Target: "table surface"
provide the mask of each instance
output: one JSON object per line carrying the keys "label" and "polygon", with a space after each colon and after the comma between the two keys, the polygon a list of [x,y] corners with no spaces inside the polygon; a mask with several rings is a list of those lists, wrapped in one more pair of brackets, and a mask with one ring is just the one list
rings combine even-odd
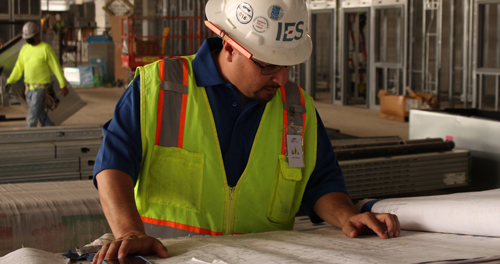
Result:
{"label": "table surface", "polygon": [[[170,258],[162,259],[155,256],[145,257],[154,264],[187,263],[260,263],[264,264],[295,263],[419,263],[423,262],[492,257],[495,260],[487,263],[500,263],[500,237],[476,236],[402,230],[400,238],[381,239],[374,235],[366,235],[353,239],[346,237],[340,229],[327,225],[314,225],[310,223],[307,217],[303,218],[299,217],[294,231],[280,231],[241,235],[234,235],[214,237],[208,236],[196,236],[160,240],[168,247]],[[76,263],[89,263],[84,260]]]}

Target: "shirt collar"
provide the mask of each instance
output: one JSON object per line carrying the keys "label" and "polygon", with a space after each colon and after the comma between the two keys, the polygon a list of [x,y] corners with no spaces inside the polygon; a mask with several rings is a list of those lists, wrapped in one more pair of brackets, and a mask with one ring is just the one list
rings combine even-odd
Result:
{"label": "shirt collar", "polygon": [[205,87],[208,86],[222,85],[226,83],[222,78],[213,60],[212,53],[214,51],[222,49],[222,39],[216,37],[212,37],[205,40],[193,60],[193,69],[197,85]]}

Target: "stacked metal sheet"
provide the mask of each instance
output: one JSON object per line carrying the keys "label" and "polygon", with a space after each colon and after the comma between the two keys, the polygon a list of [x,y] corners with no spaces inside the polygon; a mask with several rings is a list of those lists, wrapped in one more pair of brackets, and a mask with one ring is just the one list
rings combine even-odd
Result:
{"label": "stacked metal sheet", "polygon": [[331,140],[346,181],[348,191],[352,199],[384,196],[442,189],[469,185],[471,161],[470,151],[454,149],[454,142],[437,138],[418,140],[398,141],[396,137],[386,137],[382,138],[361,138],[337,140]]}
{"label": "stacked metal sheet", "polygon": [[68,252],[91,242],[106,233],[111,232],[100,205],[98,193],[91,180],[76,181],[6,184],[0,185],[0,243],[0,256],[23,247],[34,248],[56,253]]}
{"label": "stacked metal sheet", "polygon": [[100,127],[46,127],[42,128],[35,128],[12,130],[0,130],[0,184],[7,183],[12,183],[46,181],[75,180],[82,180],[91,178],[93,169],[94,160],[101,143],[102,139]]}

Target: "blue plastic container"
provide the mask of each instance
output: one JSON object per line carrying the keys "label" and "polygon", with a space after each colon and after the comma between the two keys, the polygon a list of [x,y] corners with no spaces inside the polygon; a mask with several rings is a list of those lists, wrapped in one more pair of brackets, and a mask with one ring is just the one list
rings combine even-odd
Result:
{"label": "blue plastic container", "polygon": [[86,42],[89,43],[94,43],[107,42],[112,41],[112,38],[110,36],[106,35],[98,35],[94,36],[88,36]]}

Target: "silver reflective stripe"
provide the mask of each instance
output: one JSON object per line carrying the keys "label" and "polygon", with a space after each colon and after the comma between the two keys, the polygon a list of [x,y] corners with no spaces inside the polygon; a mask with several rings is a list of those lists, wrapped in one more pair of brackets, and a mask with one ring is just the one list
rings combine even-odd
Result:
{"label": "silver reflective stripe", "polygon": [[165,147],[178,147],[180,117],[182,109],[182,100],[183,94],[187,94],[188,90],[187,86],[183,84],[183,58],[175,58],[173,59],[164,59],[164,71],[165,81],[161,82],[160,89],[164,91],[163,100],[163,104],[160,139],[158,145]]}
{"label": "silver reflective stripe", "polygon": [[294,120],[294,124],[297,126],[302,126],[303,122],[302,113],[306,113],[305,105],[301,105],[301,95],[300,88],[294,83],[288,81],[285,85],[285,91],[286,101],[284,105],[285,110],[287,110],[288,114],[288,124],[291,124],[292,117]]}
{"label": "silver reflective stripe", "polygon": [[161,82],[161,84],[160,89],[166,91],[170,91],[174,92],[187,94],[188,90],[188,87],[182,84],[182,79],[180,84],[172,82],[167,81]]}
{"label": "silver reflective stripe", "polygon": [[198,233],[184,230],[172,227],[167,226],[157,225],[148,223],[144,223],[145,230],[147,235],[157,238],[174,238],[181,237],[199,235],[203,235]]}
{"label": "silver reflective stripe", "polygon": [[165,81],[167,82],[171,82],[183,85],[183,59],[179,57],[175,57],[177,58],[167,59],[163,59],[164,65],[164,73]]}
{"label": "silver reflective stripe", "polygon": [[177,92],[169,91],[165,91],[164,94],[163,111],[161,125],[161,131],[160,136],[159,145],[165,147],[176,147],[178,146],[180,115],[182,107],[182,94]]}

